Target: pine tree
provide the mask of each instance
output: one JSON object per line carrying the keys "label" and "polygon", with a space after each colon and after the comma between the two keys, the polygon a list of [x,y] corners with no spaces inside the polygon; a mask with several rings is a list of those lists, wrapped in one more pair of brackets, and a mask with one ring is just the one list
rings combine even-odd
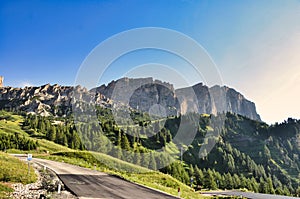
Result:
{"label": "pine tree", "polygon": [[225,177],[226,188],[229,189],[233,189],[234,185],[232,177],[230,173],[226,173],[228,174],[225,174],[224,179]]}
{"label": "pine tree", "polygon": [[56,139],[56,127],[55,126],[51,126],[50,130],[47,132],[46,137],[48,140],[53,141]]}
{"label": "pine tree", "polygon": [[122,153],[122,149],[119,147],[113,147],[111,152],[113,157],[120,159],[122,159],[123,154]]}
{"label": "pine tree", "polygon": [[287,186],[285,184],[283,190],[283,195],[290,196],[290,192]]}
{"label": "pine tree", "polygon": [[251,189],[255,192],[258,192],[259,190],[259,185],[253,176],[252,178],[251,176],[251,185],[253,189]]}
{"label": "pine tree", "polygon": [[239,176],[236,174],[234,174],[233,177],[234,188],[236,189],[240,188],[241,182]]}
{"label": "pine tree", "polygon": [[128,151],[130,150],[130,144],[126,135],[126,134],[123,133],[121,137],[121,148]]}
{"label": "pine tree", "polygon": [[262,177],[260,179],[259,188],[259,192],[262,193],[268,193],[268,186],[267,182],[264,181]]}
{"label": "pine tree", "polygon": [[267,193],[272,194],[276,193],[275,192],[272,181],[273,180],[269,177],[267,180]]}
{"label": "pine tree", "polygon": [[296,196],[299,197],[300,195],[300,185],[296,190]]}
{"label": "pine tree", "polygon": [[194,174],[195,172],[196,181],[197,185],[202,186],[203,184],[204,176],[202,170],[197,167],[197,166],[196,164],[194,171],[195,169]]}
{"label": "pine tree", "polygon": [[121,131],[118,131],[116,143],[116,146],[121,147],[122,139]]}
{"label": "pine tree", "polygon": [[150,154],[148,153],[141,153],[141,158],[142,156],[141,161],[141,166],[148,168],[150,159]]}
{"label": "pine tree", "polygon": [[157,168],[156,161],[154,155],[153,151],[152,153],[151,151],[150,155],[149,168],[153,170],[156,170]]}
{"label": "pine tree", "polygon": [[211,169],[209,168],[205,174],[204,173],[205,179],[205,185],[208,189],[212,189],[213,190],[217,189],[217,185],[215,181],[215,178]]}
{"label": "pine tree", "polygon": [[134,155],[134,160],[133,158],[134,164],[139,165],[141,165],[141,156],[139,152],[135,152]]}
{"label": "pine tree", "polygon": [[190,164],[189,169],[189,175],[190,177],[194,177],[195,176],[195,172],[192,164]]}
{"label": "pine tree", "polygon": [[247,188],[247,181],[246,177],[242,174],[241,175],[241,180],[240,178],[241,183],[240,184],[241,188]]}

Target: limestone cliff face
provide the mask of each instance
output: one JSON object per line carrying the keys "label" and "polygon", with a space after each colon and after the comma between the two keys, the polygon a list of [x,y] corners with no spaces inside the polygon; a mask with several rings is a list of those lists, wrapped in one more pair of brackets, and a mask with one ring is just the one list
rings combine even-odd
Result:
{"label": "limestone cliff face", "polygon": [[2,76],[0,76],[0,87],[4,87],[3,86],[4,77]]}
{"label": "limestone cliff face", "polygon": [[148,112],[158,105],[162,108],[162,106],[167,115],[176,115],[177,113],[176,109],[177,101],[175,95],[175,91],[172,85],[168,83],[157,80],[153,80],[153,78],[141,78],[135,79],[127,78],[123,78],[116,81],[113,81],[106,86],[103,85],[93,90],[97,92],[97,93],[101,93],[115,102],[121,102],[126,105],[134,109],[137,109],[144,112]]}
{"label": "limestone cliff face", "polygon": [[[73,96],[74,92],[79,93],[80,97],[77,99],[87,102],[91,102],[95,100],[95,96],[91,94],[88,90],[79,86],[76,87],[55,85],[48,84],[38,87],[28,87],[22,88],[4,87],[0,88],[0,108],[13,111],[23,111],[29,113],[38,114],[44,116],[54,115],[55,116],[65,116],[70,114],[72,110],[72,104],[74,104],[74,100]],[[96,101],[104,99],[104,96],[100,95],[96,95]]]}
{"label": "limestone cliff face", "polygon": [[131,79],[129,78],[123,78],[117,81],[113,81],[106,86],[104,85],[94,89],[94,92],[100,93],[115,101],[123,102],[125,104],[135,109],[138,109],[145,112],[149,112],[154,105],[157,104],[164,108],[167,115],[184,114],[188,112],[215,114],[222,112],[230,112],[242,115],[255,120],[260,120],[260,116],[257,114],[255,104],[247,99],[241,94],[233,89],[226,87],[215,86],[210,88],[200,83],[190,87],[178,89],[175,90],[171,84],[148,78]]}
{"label": "limestone cliff face", "polygon": [[215,108],[217,112],[229,112],[239,114],[247,117],[251,119],[261,121],[261,119],[259,115],[256,111],[256,107],[254,103],[246,99],[242,94],[231,88],[225,86],[221,87],[219,86],[215,86],[209,89],[210,93],[210,94],[214,103]]}
{"label": "limestone cliff face", "polygon": [[[73,87],[69,86],[49,85],[49,84],[38,87],[30,87],[20,88],[4,87],[0,88],[0,109],[4,109],[16,111],[22,111],[48,116],[48,115],[63,116],[69,115],[72,111],[72,107],[75,104],[86,103],[84,104],[94,103],[106,107],[116,107],[130,109],[135,109],[152,114],[157,114],[161,116],[183,114],[191,112],[214,114],[221,112],[231,112],[245,116],[255,120],[260,120],[260,116],[256,112],[255,104],[249,101],[241,94],[231,88],[216,86],[210,88],[200,83],[188,88],[183,88],[175,90],[171,84],[150,78],[141,78],[137,79],[123,78],[105,85],[95,88],[89,91],[79,86]],[[81,108],[79,105],[74,108]]]}
{"label": "limestone cliff face", "polygon": [[36,113],[45,116],[58,114],[59,108],[63,106],[67,108],[60,115],[66,115],[70,110],[69,106],[73,89],[70,87],[65,87],[57,85],[50,86],[49,84],[38,87],[32,87],[18,88],[6,87],[0,88],[0,97],[1,107],[10,110],[19,111],[23,111],[31,113]]}
{"label": "limestone cliff face", "polygon": [[209,88],[201,83],[200,83],[190,87],[178,89],[174,92],[176,92],[176,96],[180,99],[180,103],[181,113],[193,112],[204,113],[217,113],[212,102],[211,96],[209,92]]}
{"label": "limestone cliff face", "polygon": [[183,97],[183,104],[181,104],[181,108],[183,107],[190,112],[206,113],[211,114],[215,114],[225,112],[229,112],[239,114],[248,117],[248,118],[260,121],[260,116],[257,114],[255,104],[247,99],[241,94],[233,89],[225,86],[221,87],[219,86],[215,86],[210,88],[200,83],[191,87],[179,89],[175,90],[177,97]]}

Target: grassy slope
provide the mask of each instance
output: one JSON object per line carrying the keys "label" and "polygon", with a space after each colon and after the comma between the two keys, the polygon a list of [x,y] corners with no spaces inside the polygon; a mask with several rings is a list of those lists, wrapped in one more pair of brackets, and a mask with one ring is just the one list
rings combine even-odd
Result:
{"label": "grassy slope", "polygon": [[[196,192],[191,188],[168,175],[160,172],[154,171],[138,166],[134,165],[104,154],[92,152],[73,151],[71,152],[63,152],[55,153],[50,156],[39,156],[39,157],[52,160],[59,161],[64,161],[64,162],[84,167],[94,169],[94,165],[96,164],[96,169],[103,172],[118,176],[129,181],[144,185],[149,187],[169,193],[173,195],[177,196],[177,190],[179,186],[182,192],[181,197],[188,199],[201,199],[205,197]],[[118,170],[115,168],[122,168],[122,170]],[[131,171],[129,172],[124,172],[124,170]]]}
{"label": "grassy slope", "polygon": [[21,183],[26,184],[30,183],[35,182],[37,178],[33,168],[30,168],[30,172],[28,175],[28,168],[27,164],[18,159],[7,154],[2,152],[0,152],[0,198],[4,198],[8,192],[10,192],[13,190],[6,184],[11,182],[16,183]]}
{"label": "grassy slope", "polygon": [[[43,139],[32,138],[30,139],[38,140],[40,146],[38,150],[32,151],[24,151],[13,149],[9,149],[8,152],[13,153],[30,153],[34,154],[34,157],[39,157],[58,161],[62,161],[88,168],[94,168],[94,163],[97,162],[97,169],[104,172],[119,176],[127,180],[150,187],[169,193],[173,195],[177,195],[177,188],[180,187],[182,191],[182,198],[193,199],[205,198],[198,193],[195,193],[192,189],[170,176],[159,172],[155,172],[142,167],[125,162],[105,154],[74,151],[68,148]],[[17,132],[21,135],[29,136],[21,127],[23,120],[22,116],[15,115],[8,113],[3,113],[10,117],[6,120],[0,120],[0,133],[13,133]],[[15,164],[9,160],[6,165],[6,166]],[[54,155],[45,155],[45,151],[48,151]],[[7,189],[1,185],[0,189]],[[122,170],[118,170],[118,168],[122,168]],[[101,162],[97,161],[101,159]]]}
{"label": "grassy slope", "polygon": [[[20,182],[25,184],[33,182],[36,180],[36,177],[33,169],[31,168],[30,172],[30,176],[28,179],[28,168],[27,164],[5,153],[0,152],[0,198],[7,198],[7,193],[13,191],[9,186],[9,183],[16,183]],[[0,130],[0,134],[11,134],[18,133],[23,136],[24,135],[29,138],[29,136],[26,132],[22,130],[21,125],[24,119],[22,116],[16,115],[10,113],[2,112],[1,110]],[[46,151],[52,152],[61,151],[69,151],[70,149],[46,140],[31,138],[39,141],[40,146],[38,151],[34,150],[35,151],[24,151],[13,149],[8,149],[7,152],[12,153],[32,153],[34,154],[39,153],[43,153]]]}
{"label": "grassy slope", "polygon": [[[21,127],[22,123],[25,119],[21,116],[5,112],[1,112],[1,115],[5,115],[5,116],[10,118],[5,120],[0,120],[0,133],[11,134],[18,133],[23,136],[24,135],[29,138],[29,136]],[[34,140],[38,140],[39,145],[40,145],[38,150],[31,151],[27,151],[25,152],[36,153],[44,153],[47,151],[51,152],[66,151],[70,151],[72,150],[68,148],[55,143],[44,139],[32,138],[30,138]],[[11,153],[24,153],[24,151],[13,149],[9,149],[8,152]]]}
{"label": "grassy slope", "polygon": [[27,135],[22,129],[21,130],[20,124],[23,120],[23,118],[22,116],[14,115],[7,113],[5,113],[1,112],[1,115],[4,115],[9,118],[0,120],[0,133],[14,133],[16,132]]}

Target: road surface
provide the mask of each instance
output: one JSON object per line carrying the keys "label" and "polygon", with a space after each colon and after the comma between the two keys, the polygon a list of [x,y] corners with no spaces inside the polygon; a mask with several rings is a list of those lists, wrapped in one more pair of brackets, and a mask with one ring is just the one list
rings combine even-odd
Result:
{"label": "road surface", "polygon": [[257,193],[245,192],[237,191],[231,190],[233,191],[215,191],[203,192],[203,194],[216,195],[234,196],[242,196],[246,198],[253,199],[295,199],[298,197],[283,196],[267,194],[263,194]]}
{"label": "road surface", "polygon": [[80,198],[122,199],[134,199],[138,198],[155,199],[174,199],[178,198],[167,194],[144,187],[124,180],[117,177],[100,172],[64,163],[41,159],[34,158],[32,161],[43,165],[49,168],[55,172],[68,189]]}
{"label": "road surface", "polygon": [[[65,185],[71,191],[80,198],[90,198],[94,199],[98,198],[105,199],[134,199],[138,198],[153,199],[178,199],[178,197],[173,196],[138,185],[104,173],[64,163],[41,159],[33,158],[34,162],[41,164],[49,168],[55,172],[59,177]],[[236,196],[242,196],[246,198],[253,199],[296,199],[296,197],[283,196],[266,194],[236,191],[234,190],[229,190],[227,191],[213,191],[203,192],[203,194],[215,195]],[[23,155],[14,155],[20,157],[27,157]]]}

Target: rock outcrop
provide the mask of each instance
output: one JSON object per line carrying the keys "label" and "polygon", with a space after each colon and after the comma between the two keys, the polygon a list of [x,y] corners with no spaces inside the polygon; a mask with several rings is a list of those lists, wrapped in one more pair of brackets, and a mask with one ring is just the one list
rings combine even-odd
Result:
{"label": "rock outcrop", "polygon": [[257,114],[255,104],[247,99],[241,94],[233,89],[225,86],[222,87],[216,86],[210,88],[200,83],[190,87],[178,89],[175,90],[171,84],[150,78],[141,78],[135,79],[127,78],[123,78],[116,81],[113,81],[107,85],[103,85],[97,88],[93,89],[94,92],[103,94],[114,101],[118,101],[128,105],[134,109],[138,109],[144,112],[148,112],[154,106],[158,104],[159,106],[164,108],[167,115],[178,115],[179,113],[184,114],[188,112],[215,114],[222,112],[230,112],[242,115],[252,119],[260,121],[260,116]]}
{"label": "rock outcrop", "polygon": [[91,93],[86,89],[79,86],[74,87],[70,86],[61,86],[56,84],[54,85],[47,84],[39,87],[28,87],[22,88],[4,87],[0,88],[0,108],[12,111],[23,111],[29,113],[38,114],[44,116],[54,115],[55,116],[65,116],[69,115],[72,111],[72,107],[76,102],[73,97],[76,92],[77,96],[76,100],[83,101],[88,103],[95,102],[102,103],[106,103],[104,96],[99,94],[95,95]]}
{"label": "rock outcrop", "polygon": [[131,110],[134,109],[162,116],[184,114],[188,112],[215,114],[219,112],[230,112],[242,115],[255,120],[260,120],[260,116],[256,112],[255,104],[246,99],[243,95],[231,88],[216,86],[210,88],[200,83],[191,87],[183,88],[175,90],[171,84],[150,78],[141,78],[135,79],[127,78],[123,78],[93,89],[89,91],[79,86],[74,87],[68,86],[51,85],[49,84],[38,87],[30,87],[20,88],[4,87],[0,88],[0,108],[15,111],[24,111],[28,113],[33,113],[45,116],[53,115],[56,116],[67,116],[72,112],[72,108],[82,108],[78,104],[83,103],[87,104],[94,103],[106,107],[123,107]]}
{"label": "rock outcrop", "polygon": [[[93,89],[96,93],[100,93],[109,98],[115,102],[121,102],[127,106],[144,112],[155,109],[164,107],[164,111],[166,115],[177,115],[176,107],[178,103],[175,95],[175,91],[172,85],[168,83],[157,80],[153,80],[152,78],[141,78],[135,79],[127,78],[123,78],[116,81],[113,81],[107,85],[108,86],[103,85],[97,88]],[[153,112],[160,111],[157,110]]]}
{"label": "rock outcrop", "polygon": [[4,77],[2,76],[0,76],[0,87],[4,87],[3,86]]}

